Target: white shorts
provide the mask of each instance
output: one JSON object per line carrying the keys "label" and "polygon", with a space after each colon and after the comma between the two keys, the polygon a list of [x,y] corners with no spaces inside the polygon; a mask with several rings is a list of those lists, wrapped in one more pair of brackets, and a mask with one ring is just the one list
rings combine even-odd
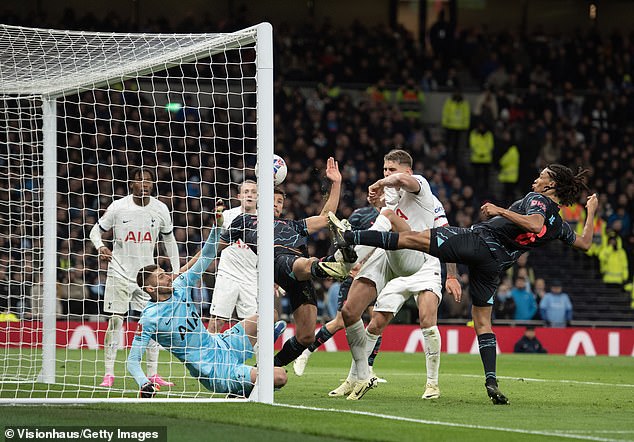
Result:
{"label": "white shorts", "polygon": [[[377,249],[370,257],[360,270],[355,279],[362,278],[366,278],[375,283],[377,293],[381,292],[388,282],[398,277],[411,276],[421,269],[426,259],[426,255],[422,252],[410,250],[386,251],[382,249]],[[406,265],[397,267],[398,262]],[[407,267],[405,272],[401,267]],[[388,253],[393,255],[388,257]],[[394,252],[400,252],[395,255]]]}
{"label": "white shorts", "polygon": [[400,277],[390,280],[379,294],[374,307],[374,311],[388,312],[396,314],[409,297],[415,296],[416,302],[420,292],[427,291],[433,292],[438,298],[438,303],[440,303],[442,296],[442,285],[440,261],[436,258],[428,255],[423,268],[413,275],[406,277]]}
{"label": "white shorts", "polygon": [[114,276],[107,276],[104,298],[104,311],[110,313],[125,314],[131,309],[137,311],[142,311],[145,307],[150,298],[148,293],[139,288],[137,284]]}
{"label": "white shorts", "polygon": [[242,281],[237,281],[224,273],[220,272],[216,278],[210,310],[210,314],[221,318],[230,319],[235,308],[239,319],[244,319],[257,313],[257,282],[251,281],[247,278]]}

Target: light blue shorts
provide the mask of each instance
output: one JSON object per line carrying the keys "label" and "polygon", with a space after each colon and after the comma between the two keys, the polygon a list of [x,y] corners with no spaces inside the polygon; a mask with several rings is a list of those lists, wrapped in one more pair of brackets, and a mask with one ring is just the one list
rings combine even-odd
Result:
{"label": "light blue shorts", "polygon": [[255,368],[245,364],[245,361],[251,358],[254,354],[252,345],[241,323],[240,322],[223,333],[216,336],[219,347],[216,351],[213,363],[212,376],[209,378],[199,378],[200,382],[208,389],[217,393],[229,393],[241,396],[245,396],[249,394],[253,388],[251,381],[251,371]]}

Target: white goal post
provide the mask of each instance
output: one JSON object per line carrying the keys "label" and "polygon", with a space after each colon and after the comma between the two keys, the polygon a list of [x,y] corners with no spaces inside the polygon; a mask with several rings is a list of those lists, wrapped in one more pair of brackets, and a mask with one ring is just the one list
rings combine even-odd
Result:
{"label": "white goal post", "polygon": [[[235,194],[242,179],[258,178],[258,387],[250,400],[273,403],[273,175],[267,172],[255,177],[255,164],[273,164],[273,45],[271,24],[263,23],[237,32],[196,34],[134,34],[67,31],[0,25],[0,167],[7,172],[0,182],[0,312],[8,321],[0,323],[0,403],[39,402],[137,401],[138,387],[125,371],[125,351],[119,351],[117,370],[123,382],[111,390],[98,387],[102,370],[104,266],[100,267],[87,233],[110,203],[128,194],[131,166],[145,166],[157,171],[156,196],[169,206],[182,261],[199,250],[217,197],[236,205]],[[162,391],[160,400],[227,401],[227,397],[210,394],[163,350],[159,364],[179,387],[172,391]],[[201,310],[207,306],[212,286],[205,283],[196,288]],[[135,330],[125,329],[120,339],[129,345]]]}

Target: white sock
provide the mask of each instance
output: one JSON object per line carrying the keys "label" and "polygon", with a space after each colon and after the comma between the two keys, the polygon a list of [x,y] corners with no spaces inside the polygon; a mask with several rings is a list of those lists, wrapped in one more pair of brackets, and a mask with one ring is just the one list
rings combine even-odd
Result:
{"label": "white sock", "polygon": [[346,328],[346,335],[353,359],[356,364],[357,374],[359,379],[367,379],[370,375],[366,352],[366,335],[363,322],[360,318],[357,322]]}
{"label": "white sock", "polygon": [[152,376],[158,374],[158,364],[159,350],[160,348],[158,343],[154,340],[150,340],[149,344],[148,344],[146,352],[146,356],[147,372],[149,376]]}
{"label": "white sock", "polygon": [[105,374],[114,375],[114,365],[117,353],[119,341],[119,336],[123,323],[123,317],[116,315],[112,315],[109,320],[104,340]]}
{"label": "white sock", "polygon": [[422,329],[423,337],[423,343],[425,351],[427,378],[427,383],[438,384],[438,377],[440,362],[441,340],[441,336],[437,326],[433,326],[431,327]]}
{"label": "white sock", "polygon": [[357,370],[355,361],[352,358],[351,365],[348,376],[347,375],[347,380],[352,383],[357,382],[358,378]]}
{"label": "white sock", "polygon": [[368,357],[369,358],[373,351],[377,341],[379,339],[380,335],[375,335],[371,333],[366,329],[366,361]]}

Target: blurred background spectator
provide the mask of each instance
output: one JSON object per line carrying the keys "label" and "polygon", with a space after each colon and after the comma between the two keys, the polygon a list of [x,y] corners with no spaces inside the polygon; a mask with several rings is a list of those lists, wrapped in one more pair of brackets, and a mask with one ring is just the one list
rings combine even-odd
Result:
{"label": "blurred background spectator", "polygon": [[[396,145],[413,153],[416,172],[424,175],[443,204],[451,224],[466,227],[477,221],[483,200],[506,204],[528,191],[540,169],[553,162],[590,169],[589,187],[600,196],[600,206],[594,223],[595,245],[587,257],[555,247],[522,258],[512,270],[512,278],[527,281],[515,313],[529,317],[524,291],[542,293],[539,279],[565,278],[575,305],[575,318],[634,320],[631,291],[634,242],[631,217],[634,210],[634,43],[626,5],[600,5],[613,27],[574,14],[574,4],[564,23],[556,22],[539,11],[544,3],[528,1],[526,6],[548,26],[534,26],[503,1],[491,7],[504,8],[505,23],[486,13],[493,26],[478,22],[460,2],[430,2],[418,27],[397,20],[397,10],[377,24],[370,20],[320,16],[317,7],[302,17],[299,3],[285,5],[298,13],[293,22],[273,9],[267,11],[275,25],[275,151],[287,160],[290,172],[285,184],[288,217],[299,218],[317,213],[321,204],[321,176],[326,156],[336,156],[345,179],[339,214],[345,217],[365,203],[367,186],[382,175],[382,155]],[[183,93],[181,109],[171,113],[140,92],[135,81],[127,81],[109,89],[97,89],[66,97],[58,106],[58,282],[73,285],[70,269],[82,269],[87,289],[83,299],[97,305],[102,296],[102,273],[94,250],[86,244],[86,231],[113,199],[126,194],[127,164],[157,164],[159,198],[171,208],[183,259],[196,253],[216,197],[233,199],[237,182],[253,176],[255,157],[255,115],[249,112],[239,124],[232,124],[228,101],[205,106],[195,94]],[[27,293],[41,264],[41,240],[37,229],[41,183],[22,174],[30,164],[18,164],[17,157],[33,161],[32,143],[25,143],[18,130],[2,130],[0,162],[8,172],[0,180],[0,310],[19,317],[29,317],[32,306]],[[151,11],[111,7],[103,14],[92,13],[81,7],[57,11],[50,2],[5,6],[2,23],[89,31],[196,32],[228,32],[262,21],[259,3],[240,7],[241,14],[203,11],[194,15],[181,11],[161,15],[163,4],[158,1]],[[196,64],[191,73],[227,79],[236,67],[223,61]],[[562,216],[579,231],[585,220],[585,194],[576,205],[562,209]],[[469,317],[468,298],[459,306],[445,298],[439,314],[449,319]],[[329,245],[326,233],[311,238],[316,254],[325,254]],[[2,127],[16,129],[5,113],[0,119]],[[81,311],[65,297],[66,311]],[[202,304],[213,294],[200,289]],[[462,274],[463,285],[468,296],[468,274]],[[620,307],[601,311],[602,303]],[[470,132],[480,137],[475,144],[470,142]],[[591,304],[598,292],[602,302]]]}
{"label": "blurred background spectator", "polygon": [[514,349],[514,353],[547,353],[547,350],[543,346],[536,336],[535,329],[533,326],[527,326],[525,331],[522,337],[515,344]]}
{"label": "blurred background spectator", "polygon": [[547,326],[556,327],[565,327],[570,324],[573,317],[573,307],[568,294],[562,291],[562,283],[558,280],[553,280],[550,285],[550,291],[545,294],[541,300],[539,306],[541,318]]}

